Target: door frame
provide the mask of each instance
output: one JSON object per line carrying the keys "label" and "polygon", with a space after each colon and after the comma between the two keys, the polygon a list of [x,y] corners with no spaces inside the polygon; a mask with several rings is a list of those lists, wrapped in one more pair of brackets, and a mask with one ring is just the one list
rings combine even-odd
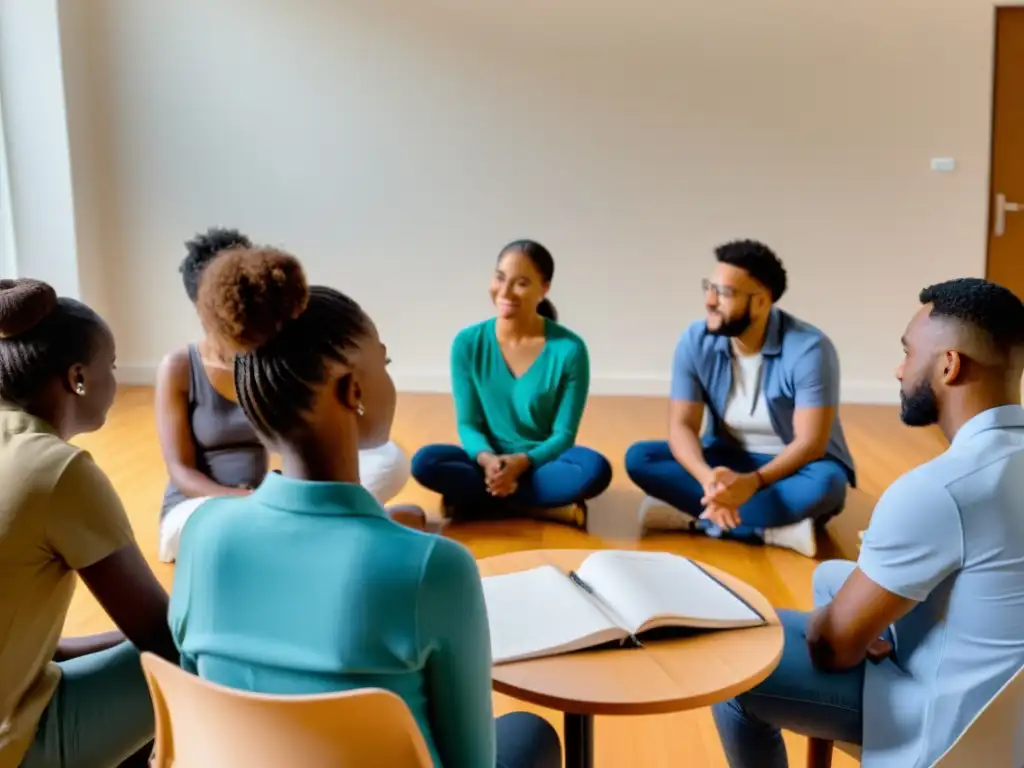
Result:
{"label": "door frame", "polygon": [[995,150],[996,95],[998,75],[998,37],[1000,17],[1003,12],[1024,13],[1024,0],[1011,0],[992,5],[992,48],[990,90],[989,129],[989,162],[987,187],[988,193],[985,239],[985,256],[984,275],[987,279],[990,275],[990,266],[992,235],[995,222],[995,176],[994,172]]}

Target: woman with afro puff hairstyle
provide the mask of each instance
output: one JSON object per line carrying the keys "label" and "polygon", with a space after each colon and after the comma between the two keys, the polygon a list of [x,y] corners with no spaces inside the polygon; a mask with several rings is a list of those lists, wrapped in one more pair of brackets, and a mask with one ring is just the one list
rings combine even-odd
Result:
{"label": "woman with afro puff hairstyle", "polygon": [[221,685],[272,695],[312,694],[378,687],[402,697],[416,721],[436,765],[448,768],[555,768],[562,765],[558,735],[544,719],[525,712],[493,719],[489,627],[479,570],[471,553],[456,541],[394,523],[360,482],[360,451],[387,443],[397,400],[386,350],[371,319],[352,299],[331,288],[309,285],[297,259],[278,250],[234,248],[212,261],[200,285],[197,308],[212,345],[232,358],[239,406],[260,438],[282,459],[281,473],[269,473],[251,494],[210,499],[196,511],[182,535],[168,619],[185,669]]}
{"label": "woman with afro puff hairstyle", "polygon": [[[238,406],[230,358],[212,347],[207,337],[167,355],[160,366],[157,379],[157,428],[169,480],[162,502],[158,552],[162,562],[174,562],[182,530],[196,508],[211,496],[248,495],[268,471],[268,453]],[[401,448],[392,441],[360,453],[360,474],[364,485],[383,504],[395,496],[409,479],[409,460]],[[186,293],[195,305],[201,277],[207,266],[223,251],[251,247],[250,238],[236,230],[213,228],[186,243],[187,254],[180,267]],[[423,511],[416,507],[397,507],[391,511],[395,518],[414,526],[423,526]]]}

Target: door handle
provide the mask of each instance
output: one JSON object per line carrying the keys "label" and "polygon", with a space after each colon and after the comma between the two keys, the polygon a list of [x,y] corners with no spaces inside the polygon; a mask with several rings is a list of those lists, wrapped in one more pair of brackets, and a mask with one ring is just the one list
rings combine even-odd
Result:
{"label": "door handle", "polygon": [[1024,205],[1013,202],[1009,202],[1004,194],[1000,193],[996,195],[995,205],[994,228],[994,237],[1000,237],[1005,234],[1006,220],[1006,213],[1019,212],[1024,211]]}

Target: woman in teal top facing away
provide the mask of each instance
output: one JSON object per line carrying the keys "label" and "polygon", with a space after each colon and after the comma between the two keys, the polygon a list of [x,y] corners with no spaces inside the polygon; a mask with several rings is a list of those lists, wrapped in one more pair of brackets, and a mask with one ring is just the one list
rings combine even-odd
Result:
{"label": "woman in teal top facing away", "polygon": [[452,385],[461,446],[435,445],[424,447],[413,457],[412,474],[421,485],[442,495],[447,515],[456,520],[524,514],[535,514],[586,526],[586,501],[604,492],[611,480],[610,462],[591,449],[574,445],[589,390],[589,356],[584,340],[557,322],[553,304],[546,298],[554,272],[554,261],[547,249],[535,241],[523,240],[508,244],[500,253],[489,291],[498,316],[460,331],[453,344],[451,358]]}
{"label": "woman in teal top facing away", "polygon": [[310,694],[374,687],[391,690],[403,698],[416,720],[439,768],[556,768],[562,764],[557,732],[541,718],[521,712],[493,720],[489,629],[479,572],[471,553],[457,542],[394,523],[359,480],[359,450],[387,443],[397,400],[385,350],[373,323],[353,300],[329,288],[308,285],[297,259],[277,250],[240,248],[224,253],[208,266],[200,282],[198,308],[205,330],[224,353],[233,357],[238,403],[267,447],[282,457],[282,473],[270,473],[250,495],[212,498],[195,510],[181,537],[169,620],[184,668],[214,682],[239,689],[275,694]]}

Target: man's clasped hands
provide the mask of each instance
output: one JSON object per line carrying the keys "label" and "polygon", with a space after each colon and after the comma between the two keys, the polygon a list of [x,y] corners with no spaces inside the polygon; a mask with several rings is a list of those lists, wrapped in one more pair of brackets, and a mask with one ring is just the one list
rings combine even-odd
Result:
{"label": "man's clasped hands", "polygon": [[748,501],[764,484],[759,472],[739,473],[725,467],[714,467],[704,483],[704,495],[700,502],[705,507],[700,519],[708,520],[724,530],[730,530],[740,525],[739,507]]}

